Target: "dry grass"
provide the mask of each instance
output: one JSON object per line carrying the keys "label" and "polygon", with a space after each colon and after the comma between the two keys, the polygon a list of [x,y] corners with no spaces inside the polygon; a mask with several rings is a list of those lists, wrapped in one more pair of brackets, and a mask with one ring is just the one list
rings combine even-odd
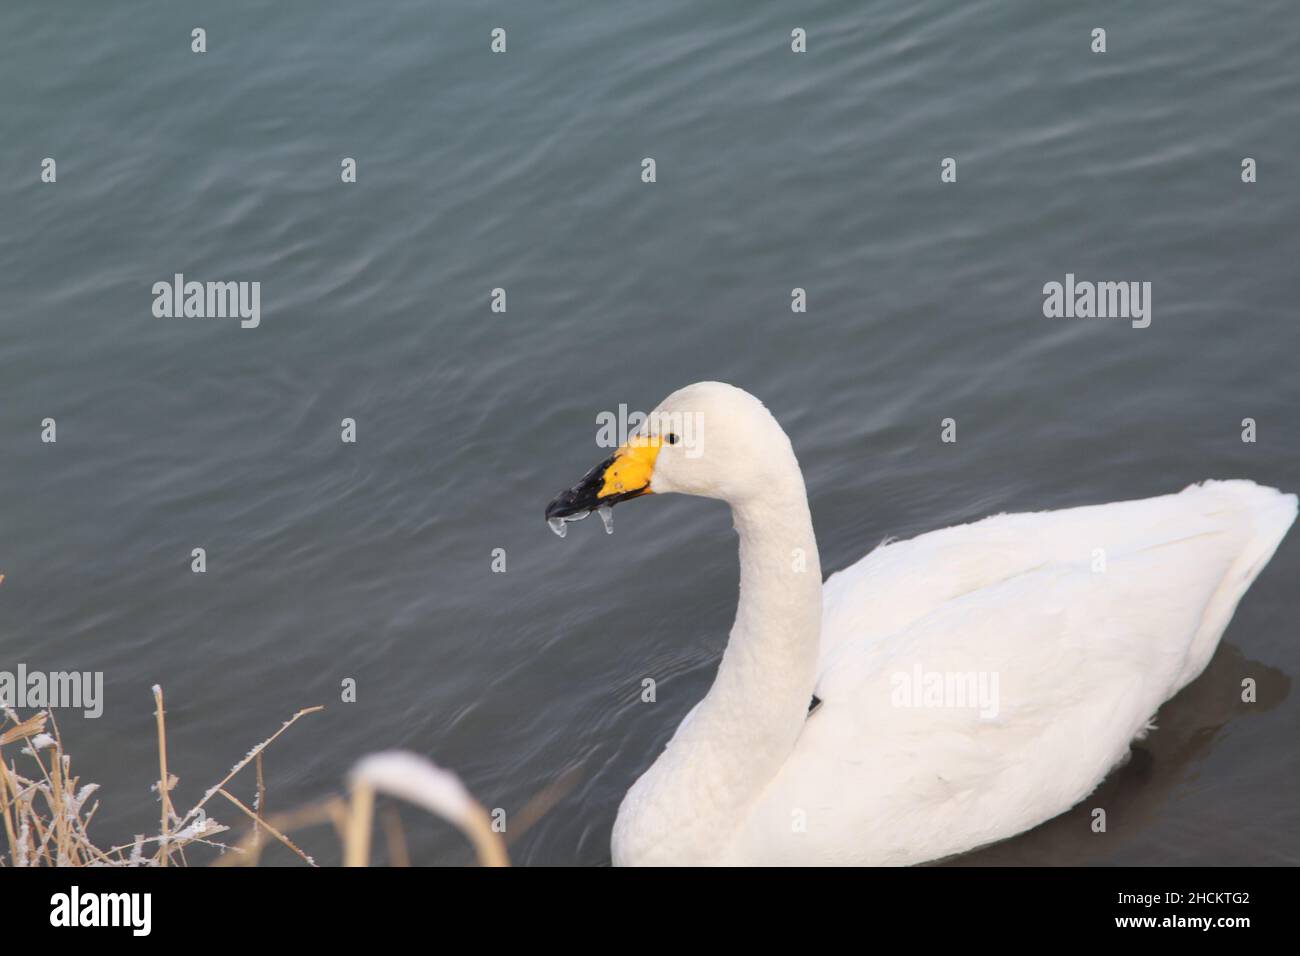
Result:
{"label": "dry grass", "polygon": [[0,816],[7,845],[0,857],[0,866],[154,866],[187,865],[186,849],[198,845],[213,847],[224,854],[231,847],[213,838],[231,829],[209,816],[205,806],[217,794],[230,798],[225,788],[235,776],[253,763],[260,768],[263,751],[300,718],[324,708],[307,708],[293,715],[277,732],[250,751],[183,816],[176,811],[172,796],[178,779],[168,771],[166,725],[161,688],[153,688],[159,756],[159,775],[151,789],[157,794],[161,808],[158,834],[137,836],[132,843],[105,848],[95,845],[88,831],[99,805],[96,784],[82,785],[74,772],[56,721],[44,711],[24,719],[7,707],[0,723]]}
{"label": "dry grass", "polygon": [[[324,708],[312,707],[298,711],[272,735],[247,753],[183,815],[175,810],[174,793],[178,780],[168,769],[167,733],[162,689],[154,688],[159,777],[152,787],[161,808],[157,835],[137,835],[132,843],[100,849],[88,832],[99,805],[96,784],[80,784],[53,715],[42,712],[24,719],[6,707],[0,720],[0,819],[6,845],[0,857],[0,866],[189,866],[186,849],[196,847],[216,848],[216,866],[258,865],[267,845],[276,841],[309,866],[317,865],[289,836],[289,831],[331,823],[339,837],[345,866],[369,866],[377,794],[385,794],[416,804],[461,828],[483,866],[509,866],[504,840],[487,811],[464,790],[458,778],[414,754],[395,752],[372,755],[359,763],[351,778],[349,796],[335,796],[284,814],[264,818],[260,809],[266,806],[263,752],[300,719]],[[209,815],[208,803],[219,795],[249,830],[234,844],[213,839],[232,829]],[[563,779],[524,808],[516,837],[559,799],[573,781]],[[404,866],[410,861],[398,817],[390,806],[383,822],[390,861]],[[257,796],[252,809],[230,792],[231,782],[250,766],[255,767]]]}

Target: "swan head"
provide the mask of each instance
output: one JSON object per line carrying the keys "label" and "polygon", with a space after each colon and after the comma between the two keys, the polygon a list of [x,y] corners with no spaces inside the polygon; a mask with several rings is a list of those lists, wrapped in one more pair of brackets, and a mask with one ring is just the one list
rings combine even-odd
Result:
{"label": "swan head", "polygon": [[719,382],[700,382],[681,389],[666,397],[617,451],[589,471],[577,484],[556,496],[545,509],[548,521],[583,516],[591,511],[644,495],[674,492],[721,499],[736,504],[764,491],[779,475],[787,474],[793,455],[787,437],[763,403],[742,389]]}

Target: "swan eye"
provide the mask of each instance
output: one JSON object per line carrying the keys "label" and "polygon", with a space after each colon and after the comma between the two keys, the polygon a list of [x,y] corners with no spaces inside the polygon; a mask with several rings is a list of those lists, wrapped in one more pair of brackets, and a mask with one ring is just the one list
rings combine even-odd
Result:
{"label": "swan eye", "polygon": [[671,445],[675,445],[678,441],[678,437],[675,433],[670,433],[665,436],[667,443]]}

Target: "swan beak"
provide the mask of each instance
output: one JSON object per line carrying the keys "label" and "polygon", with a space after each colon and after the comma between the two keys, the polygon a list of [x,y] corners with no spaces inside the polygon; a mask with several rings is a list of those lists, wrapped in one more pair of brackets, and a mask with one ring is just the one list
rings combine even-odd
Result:
{"label": "swan beak", "polygon": [[655,462],[659,452],[658,438],[632,440],[592,469],[573,487],[560,493],[548,505],[545,513],[546,519],[564,518],[652,493],[651,482]]}

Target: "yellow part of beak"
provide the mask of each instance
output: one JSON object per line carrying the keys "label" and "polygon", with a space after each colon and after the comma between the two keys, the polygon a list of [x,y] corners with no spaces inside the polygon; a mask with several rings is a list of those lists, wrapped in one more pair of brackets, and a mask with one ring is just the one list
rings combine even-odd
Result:
{"label": "yellow part of beak", "polygon": [[606,470],[602,487],[597,494],[598,499],[629,492],[643,491],[647,494],[652,493],[649,487],[653,473],[655,463],[660,450],[660,441],[658,437],[632,439],[615,453],[614,460]]}

